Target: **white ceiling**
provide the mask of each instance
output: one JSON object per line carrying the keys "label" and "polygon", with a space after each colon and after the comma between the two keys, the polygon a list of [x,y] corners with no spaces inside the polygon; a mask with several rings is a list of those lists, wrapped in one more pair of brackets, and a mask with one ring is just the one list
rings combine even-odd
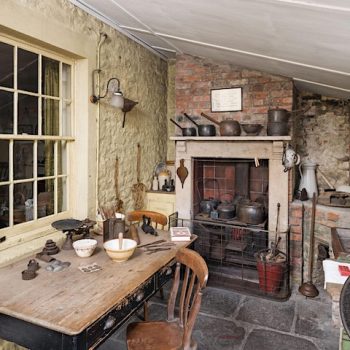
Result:
{"label": "white ceiling", "polygon": [[186,53],[197,56],[207,57],[217,61],[225,62],[282,75],[293,78],[297,87],[325,95],[350,99],[350,0],[344,0],[207,0],[84,0],[71,0],[71,2],[156,51],[165,58],[175,57],[175,53]]}

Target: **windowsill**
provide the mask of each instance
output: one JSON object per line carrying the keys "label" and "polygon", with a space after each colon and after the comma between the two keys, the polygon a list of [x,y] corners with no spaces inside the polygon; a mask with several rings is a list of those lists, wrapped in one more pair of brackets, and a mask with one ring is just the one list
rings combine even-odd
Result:
{"label": "windowsill", "polygon": [[50,239],[54,240],[60,247],[65,239],[65,236],[62,232],[55,229],[50,225],[33,230],[20,235],[8,236],[4,242],[0,244],[0,267],[13,263],[26,257],[33,257],[34,254],[42,250],[47,240]]}

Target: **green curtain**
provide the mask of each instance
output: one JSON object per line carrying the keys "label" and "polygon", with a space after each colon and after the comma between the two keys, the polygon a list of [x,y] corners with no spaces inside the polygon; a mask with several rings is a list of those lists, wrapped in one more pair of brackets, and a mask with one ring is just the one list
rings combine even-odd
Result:
{"label": "green curtain", "polygon": [[[43,131],[45,135],[59,135],[59,101],[48,98],[45,98],[43,108]],[[53,60],[45,59],[45,64],[43,64],[43,89],[42,93],[49,96],[59,96],[59,63]],[[54,169],[54,149],[52,146],[53,142],[46,140],[45,143],[45,175],[47,176],[52,175],[52,169]],[[52,194],[52,199],[54,196],[54,181],[46,181],[45,190]],[[47,214],[50,214],[54,212],[53,202],[51,199],[47,205]],[[61,204],[61,193],[62,188],[58,188],[58,203]],[[58,150],[59,160],[61,160],[61,141],[58,144]],[[61,161],[57,162],[59,167],[58,172],[61,173]]]}

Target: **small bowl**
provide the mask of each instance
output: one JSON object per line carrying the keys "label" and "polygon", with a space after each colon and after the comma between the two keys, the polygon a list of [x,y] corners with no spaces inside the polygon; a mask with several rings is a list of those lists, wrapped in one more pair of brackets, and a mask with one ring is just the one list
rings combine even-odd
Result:
{"label": "small bowl", "polygon": [[242,127],[245,133],[249,135],[257,135],[259,133],[263,126],[260,124],[241,124]]}
{"label": "small bowl", "polygon": [[97,241],[94,239],[82,239],[74,242],[73,243],[73,247],[75,250],[76,254],[80,257],[90,257],[93,253],[97,245]]}
{"label": "small bowl", "polygon": [[114,261],[118,262],[122,262],[128,260],[133,254],[136,248],[137,244],[138,243],[134,240],[130,239],[123,239],[122,248],[120,251],[119,246],[119,239],[113,239],[108,241],[103,244],[104,248],[105,249],[108,256]]}

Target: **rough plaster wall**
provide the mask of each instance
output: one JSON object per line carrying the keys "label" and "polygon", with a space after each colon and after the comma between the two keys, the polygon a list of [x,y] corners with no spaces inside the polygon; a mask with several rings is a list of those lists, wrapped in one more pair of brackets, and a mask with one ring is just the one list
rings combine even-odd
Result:
{"label": "rough plaster wall", "polygon": [[[342,184],[349,184],[349,162],[344,159],[349,159],[350,145],[350,120],[348,106],[343,106],[343,101],[331,98],[311,95],[305,92],[299,93],[299,104],[298,108],[306,108],[311,105],[312,107],[309,111],[299,117],[296,130],[296,141],[297,151],[304,159],[308,158],[317,163],[320,169],[334,186],[338,186]],[[317,177],[319,188],[329,188],[318,172]]]}
{"label": "rough plaster wall", "polygon": [[[167,101],[168,101],[167,107],[168,123],[168,136],[174,135],[175,131],[175,125],[169,121],[170,117],[174,119],[176,111],[175,98],[175,87],[176,65],[176,60],[168,61],[168,97]],[[170,141],[168,137],[167,152],[167,160],[175,160],[175,141]]]}
{"label": "rough plaster wall", "polygon": [[[131,194],[131,186],[137,182],[136,169],[136,157],[137,143],[140,143],[142,151],[140,180],[149,188],[154,166],[160,161],[166,159],[167,136],[167,63],[140,45],[76,7],[66,0],[13,0],[25,6],[38,11],[74,31],[87,34],[96,38],[96,46],[101,32],[107,32],[108,38],[101,48],[101,76],[102,90],[110,77],[118,77],[121,82],[121,89],[126,97],[139,102],[137,106],[126,115],[126,126],[122,130],[122,112],[109,106],[102,100],[100,112],[100,159],[98,193],[99,203],[104,204],[115,199],[114,178],[116,157],[119,161],[119,187],[120,197],[124,202],[124,208],[129,211],[133,206]],[[94,120],[96,116],[91,114],[89,121]],[[95,158],[95,153],[90,155]]]}

